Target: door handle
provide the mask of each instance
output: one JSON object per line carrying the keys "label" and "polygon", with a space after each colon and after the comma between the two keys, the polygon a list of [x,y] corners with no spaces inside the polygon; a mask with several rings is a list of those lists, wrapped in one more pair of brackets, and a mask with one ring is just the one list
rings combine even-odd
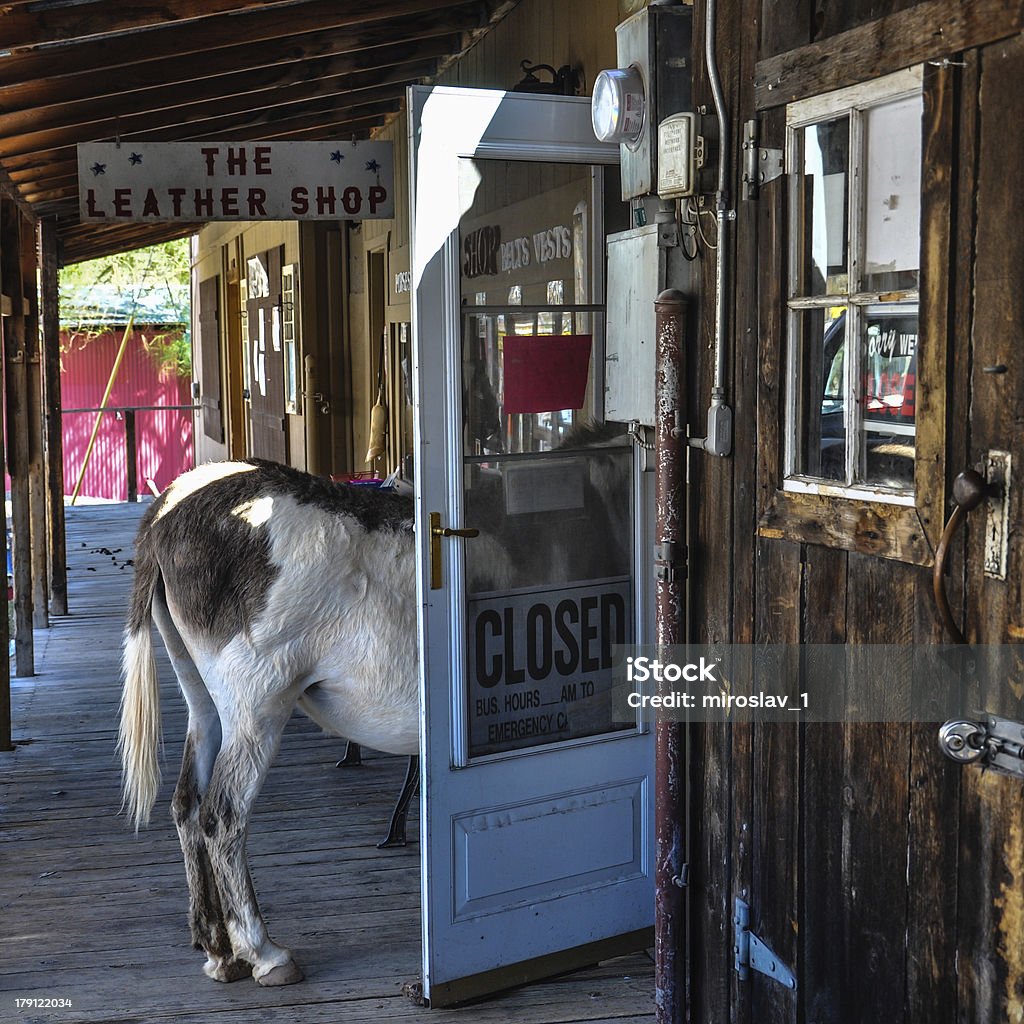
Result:
{"label": "door handle", "polygon": [[430,536],[431,572],[430,589],[439,589],[442,585],[442,564],[441,539],[445,537],[452,537],[473,538],[479,536],[479,530],[475,528],[454,528],[442,527],[440,513],[432,512],[429,514]]}
{"label": "door handle", "polygon": [[965,644],[966,640],[956,623],[951,612],[945,588],[945,572],[950,548],[955,534],[968,513],[979,505],[986,498],[989,488],[984,478],[975,469],[968,469],[958,474],[953,485],[953,496],[955,507],[944,528],[936,553],[933,572],[933,592],[936,605],[936,618],[957,644]]}

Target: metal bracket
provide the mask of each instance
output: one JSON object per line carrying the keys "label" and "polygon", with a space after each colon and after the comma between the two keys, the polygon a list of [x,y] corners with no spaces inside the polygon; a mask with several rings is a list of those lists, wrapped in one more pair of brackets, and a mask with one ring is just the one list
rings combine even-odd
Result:
{"label": "metal bracket", "polygon": [[744,122],[743,200],[756,200],[759,196],[760,187],[783,174],[783,151],[779,149],[758,147],[759,137],[759,123],[755,118]]}
{"label": "metal bracket", "polygon": [[983,570],[986,577],[1006,580],[1008,558],[1009,510],[1012,458],[1010,452],[991,450],[985,454],[984,474],[987,486],[987,511]]}
{"label": "metal bracket", "polygon": [[685,545],[680,545],[673,541],[666,541],[654,546],[654,559],[655,579],[660,582],[673,582],[677,579],[685,579],[687,574]]}
{"label": "metal bracket", "polygon": [[994,715],[986,715],[983,720],[953,719],[943,724],[939,731],[939,746],[947,757],[961,764],[975,763],[999,773],[1024,779],[1024,724]]}
{"label": "metal bracket", "polygon": [[771,978],[790,990],[797,990],[797,979],[793,973],[760,938],[751,932],[749,926],[750,913],[748,904],[736,897],[734,907],[735,946],[735,969],[741,981],[748,981],[750,968]]}

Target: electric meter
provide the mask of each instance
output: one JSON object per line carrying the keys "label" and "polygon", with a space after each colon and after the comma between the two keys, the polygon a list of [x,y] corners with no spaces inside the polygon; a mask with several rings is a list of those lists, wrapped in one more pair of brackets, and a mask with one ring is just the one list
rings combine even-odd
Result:
{"label": "electric meter", "polygon": [[620,142],[621,193],[623,200],[648,196],[656,191],[658,183],[657,153],[659,124],[673,115],[694,109],[692,98],[692,50],[693,8],[685,5],[653,6],[644,7],[616,27],[617,68],[600,72],[596,77],[592,101],[592,120],[596,136],[604,142]]}
{"label": "electric meter", "polygon": [[602,70],[595,80],[592,101],[592,121],[595,134],[600,141],[624,144],[633,149],[639,144],[645,123],[646,99],[643,79],[637,67],[631,66],[625,69]]}

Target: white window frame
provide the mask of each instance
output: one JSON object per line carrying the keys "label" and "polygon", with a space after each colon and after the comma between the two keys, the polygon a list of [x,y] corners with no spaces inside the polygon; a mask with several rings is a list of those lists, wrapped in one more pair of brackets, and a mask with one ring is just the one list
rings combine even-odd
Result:
{"label": "white window frame", "polygon": [[[801,311],[845,306],[847,311],[844,373],[847,480],[860,462],[862,412],[858,420],[860,401],[860,346],[857,342],[867,307],[881,305],[918,306],[919,289],[900,291],[898,304],[888,292],[848,291],[842,294],[811,296],[794,294],[801,277],[803,249],[793,244],[789,249],[787,300],[785,409],[782,489],[789,492],[858,499],[908,506],[915,506],[915,488],[892,488],[874,484],[829,480],[795,473],[799,432],[797,387],[802,363],[800,327]],[[789,238],[800,238],[802,210],[800,201],[799,132],[810,125],[848,115],[852,173],[848,191],[847,271],[851,285],[860,284],[860,257],[864,227],[864,180],[859,172],[864,151],[863,117],[867,109],[922,93],[923,66],[919,65],[875,80],[792,103],[786,107],[786,172],[790,187]]]}
{"label": "white window frame", "polygon": [[303,389],[300,377],[299,353],[298,264],[293,263],[282,266],[281,289],[281,311],[285,396],[285,412],[291,414],[299,413],[299,395]]}

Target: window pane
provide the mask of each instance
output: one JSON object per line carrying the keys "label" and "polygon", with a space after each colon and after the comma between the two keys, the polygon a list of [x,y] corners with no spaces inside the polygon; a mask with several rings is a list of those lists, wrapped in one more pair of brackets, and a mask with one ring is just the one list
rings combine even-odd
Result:
{"label": "window pane", "polygon": [[849,119],[845,117],[809,126],[801,130],[802,156],[801,196],[804,226],[802,279],[797,294],[808,295],[845,294],[848,288],[848,211]]}
{"label": "window pane", "polygon": [[847,403],[845,380],[845,346],[846,307],[834,307],[830,309],[813,309],[793,313],[801,359],[796,409],[796,463],[793,470],[798,474],[839,481],[846,480],[846,433],[845,418]]}
{"label": "window pane", "polygon": [[920,190],[922,96],[918,94],[866,110],[865,129],[867,162],[864,241],[865,253],[862,289],[866,291],[892,291],[918,288],[920,257]]}
{"label": "window pane", "polygon": [[865,482],[889,487],[912,488],[914,480],[914,454],[916,411],[916,378],[918,335],[918,315],[916,306],[894,309],[874,307],[865,312],[861,343],[861,366],[864,391],[862,443]]}

